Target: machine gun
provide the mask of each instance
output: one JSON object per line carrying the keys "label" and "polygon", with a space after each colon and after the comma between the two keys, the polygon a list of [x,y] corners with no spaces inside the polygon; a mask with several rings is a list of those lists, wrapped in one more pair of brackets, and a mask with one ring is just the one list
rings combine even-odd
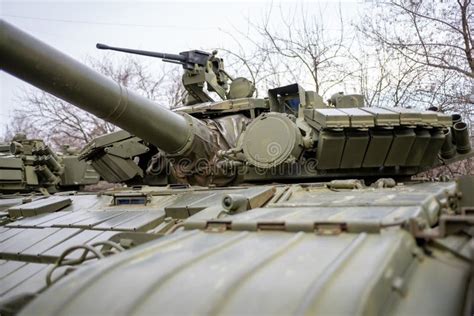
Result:
{"label": "machine gun", "polygon": [[[209,94],[204,91],[204,84],[207,85],[206,89],[210,92],[215,92],[223,100],[233,98],[251,97],[255,90],[254,85],[249,81],[244,78],[236,78],[236,81],[224,70],[224,63],[222,58],[217,57],[217,51],[215,50],[211,53],[199,50],[194,50],[182,52],[178,54],[172,54],[132,49],[108,46],[108,45],[97,43],[96,48],[104,50],[110,50],[152,57],[161,59],[165,62],[174,63],[182,65],[185,71],[182,77],[182,81],[185,88],[191,97],[188,96],[187,105],[205,102],[213,102],[215,101]],[[232,82],[229,87],[229,81]]]}
{"label": "machine gun", "polygon": [[184,69],[193,70],[197,64],[197,66],[205,67],[212,55],[210,53],[198,50],[186,51],[179,54],[174,54],[155,52],[140,50],[130,49],[126,48],[114,47],[99,43],[97,43],[96,48],[104,50],[110,50],[152,57],[163,59],[164,62],[176,63],[182,65]]}

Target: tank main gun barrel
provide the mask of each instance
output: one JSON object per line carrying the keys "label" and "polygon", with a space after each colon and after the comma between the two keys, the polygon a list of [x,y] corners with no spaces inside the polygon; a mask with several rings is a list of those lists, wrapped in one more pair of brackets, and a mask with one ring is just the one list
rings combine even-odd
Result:
{"label": "tank main gun barrel", "polygon": [[208,128],[192,117],[180,115],[160,106],[120,85],[59,51],[0,19],[0,66],[2,70],[62,99],[115,125],[153,144],[168,154],[179,156],[187,156],[191,155],[195,158],[209,158],[210,154],[209,148],[213,146],[210,142],[211,134]]}

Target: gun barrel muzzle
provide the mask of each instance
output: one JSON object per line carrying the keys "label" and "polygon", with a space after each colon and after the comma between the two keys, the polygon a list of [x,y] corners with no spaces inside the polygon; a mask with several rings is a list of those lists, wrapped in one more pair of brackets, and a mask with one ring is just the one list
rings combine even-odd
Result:
{"label": "gun barrel muzzle", "polygon": [[468,131],[467,124],[464,122],[460,121],[460,122],[455,123],[453,127],[456,146],[457,152],[461,154],[465,154],[470,152],[471,150],[471,145]]}
{"label": "gun barrel muzzle", "polygon": [[445,159],[449,159],[454,157],[456,154],[456,148],[454,144],[453,143],[453,136],[451,132],[451,129],[447,129],[443,131],[445,136],[445,140],[441,149],[441,157]]}

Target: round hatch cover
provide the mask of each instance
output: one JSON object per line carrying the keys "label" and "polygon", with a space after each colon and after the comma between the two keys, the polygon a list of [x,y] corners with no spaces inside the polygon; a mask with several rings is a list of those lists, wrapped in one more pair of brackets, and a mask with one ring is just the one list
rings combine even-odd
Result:
{"label": "round hatch cover", "polygon": [[242,146],[244,154],[250,164],[263,168],[268,168],[273,167],[282,163],[292,156],[297,158],[301,150],[302,137],[296,125],[286,114],[276,113],[266,113],[261,115],[257,118],[247,127],[243,141]]}

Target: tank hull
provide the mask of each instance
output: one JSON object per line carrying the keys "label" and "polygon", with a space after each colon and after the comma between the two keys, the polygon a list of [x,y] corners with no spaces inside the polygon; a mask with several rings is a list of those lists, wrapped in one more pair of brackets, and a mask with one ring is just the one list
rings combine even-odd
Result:
{"label": "tank hull", "polygon": [[[368,188],[332,190],[321,184],[238,187],[218,190],[199,188],[176,189],[150,188],[140,191],[112,191],[104,195],[93,194],[50,198],[38,200],[52,212],[18,219],[2,227],[2,236],[9,237],[0,242],[3,278],[0,284],[2,307],[8,306],[14,296],[41,293],[21,310],[21,315],[118,314],[295,314],[426,314],[447,315],[460,314],[467,304],[467,290],[472,278],[468,235],[455,234],[426,237],[410,225],[415,222],[424,223],[427,228],[437,228],[442,217],[444,200],[452,201],[474,182],[470,179],[463,182],[401,184],[392,188]],[[80,244],[91,245],[99,241],[111,240],[119,243],[138,236],[148,236],[147,241],[131,249],[80,265],[73,273],[54,281],[61,271],[55,269],[52,285],[46,287],[46,275],[69,246]],[[240,211],[227,211],[221,201],[229,194],[249,201]],[[10,212],[28,209],[28,203],[6,209]],[[456,202],[459,206],[472,202],[460,199]],[[419,245],[421,239],[425,241],[422,249]],[[58,209],[58,203],[67,203]]]}

